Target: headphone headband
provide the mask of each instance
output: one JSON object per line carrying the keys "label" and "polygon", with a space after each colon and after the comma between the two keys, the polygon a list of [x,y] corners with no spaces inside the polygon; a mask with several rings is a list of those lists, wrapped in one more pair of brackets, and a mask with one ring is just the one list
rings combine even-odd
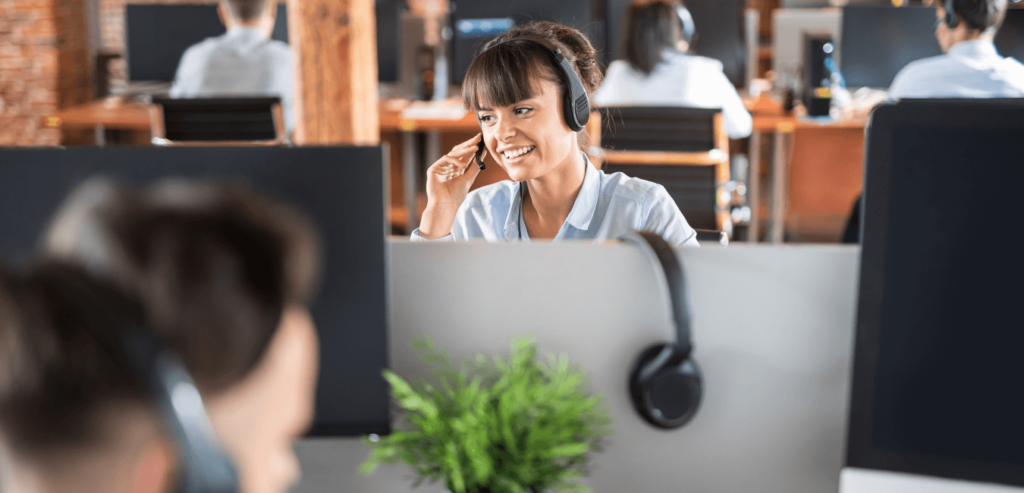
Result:
{"label": "headphone headband", "polygon": [[563,116],[570,129],[577,132],[585,128],[590,116],[590,104],[586,89],[572,64],[557,47],[545,40],[530,36],[521,36],[499,42],[487,49],[490,50],[502,45],[514,42],[523,41],[541,46],[550,56],[557,71],[562,74],[563,79],[567,84],[567,90],[563,100]]}
{"label": "headphone headband", "polygon": [[634,232],[620,237],[621,241],[635,245],[640,248],[651,263],[659,265],[662,269],[656,269],[659,277],[664,276],[665,282],[660,284],[668,287],[668,296],[676,329],[677,337],[676,345],[682,354],[688,357],[693,349],[691,334],[691,325],[692,313],[688,287],[682,265],[671,246],[659,235],[649,232]]}
{"label": "headphone headband", "polygon": [[682,34],[684,42],[691,43],[696,33],[696,26],[690,11],[684,6],[680,4],[676,6],[676,12],[682,24],[683,30]]}

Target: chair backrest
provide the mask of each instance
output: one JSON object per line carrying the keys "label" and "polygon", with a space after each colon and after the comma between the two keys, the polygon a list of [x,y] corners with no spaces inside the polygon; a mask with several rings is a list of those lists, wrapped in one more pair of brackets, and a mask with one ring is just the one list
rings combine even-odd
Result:
{"label": "chair backrest", "polygon": [[285,133],[279,97],[240,97],[236,98],[198,98],[192,99],[170,98],[154,98],[151,113],[151,124],[153,143],[159,145],[271,145],[283,143]]}
{"label": "chair backrest", "polygon": [[691,225],[697,229],[731,231],[731,221],[726,204],[719,204],[719,187],[730,180],[729,169],[728,138],[725,132],[721,109],[678,107],[608,107],[600,109],[601,133],[598,139],[594,139],[601,149],[601,168],[610,173],[621,171],[630,176],[647,180],[664,186]]}
{"label": "chair backrest", "polygon": [[716,149],[723,150],[716,126],[716,115],[721,115],[721,109],[692,108],[688,107],[660,107],[613,107],[601,108],[601,146],[607,150],[624,151],[701,152],[706,152]]}

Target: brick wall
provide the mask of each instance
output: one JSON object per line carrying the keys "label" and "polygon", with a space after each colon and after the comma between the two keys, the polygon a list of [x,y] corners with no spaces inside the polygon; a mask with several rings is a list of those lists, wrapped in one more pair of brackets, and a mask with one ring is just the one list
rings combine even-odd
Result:
{"label": "brick wall", "polygon": [[86,0],[0,0],[0,145],[32,146],[66,144],[84,144],[90,142],[90,134],[79,131],[67,132],[62,136],[60,132],[43,126],[43,118],[59,109],[86,102],[90,96],[90,70],[88,58],[86,11]]}
{"label": "brick wall", "polygon": [[42,128],[42,117],[58,108],[57,82],[59,57],[54,9],[51,0],[0,0],[0,80],[0,145],[54,145],[59,143],[60,135],[56,130]]}

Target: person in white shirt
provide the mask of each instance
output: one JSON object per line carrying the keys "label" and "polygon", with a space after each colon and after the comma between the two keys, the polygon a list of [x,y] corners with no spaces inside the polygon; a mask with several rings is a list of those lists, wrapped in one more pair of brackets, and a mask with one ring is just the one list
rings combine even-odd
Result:
{"label": "person in white shirt", "polygon": [[[591,43],[578,30],[550,22],[531,22],[516,26],[486,44],[469,66],[463,84],[463,101],[466,108],[476,113],[482,132],[453,149],[427,169],[427,203],[419,227],[412,235],[412,241],[484,239],[488,241],[527,240],[610,240],[635,230],[655,232],[675,246],[697,246],[696,233],[663,186],[619,173],[607,174],[593,166],[582,151],[588,142],[584,125],[590,109],[584,102],[600,83],[601,75]],[[474,163],[481,141],[490,156],[511,178],[469,192],[481,169]]]}
{"label": "person in white shirt", "polygon": [[1024,65],[1015,59],[1000,57],[994,45],[995,35],[1005,16],[1008,0],[947,0],[937,4],[935,36],[945,54],[912,62],[902,69],[897,75],[889,89],[889,96],[893,99],[916,98],[981,98],[1024,97]]}
{"label": "person in white shirt", "polygon": [[182,56],[170,93],[171,97],[181,98],[219,96],[280,96],[286,127],[290,132],[294,127],[293,103],[294,99],[293,60],[292,50],[286,43],[270,39],[276,19],[276,0],[220,0],[217,12],[228,31],[223,35],[207,39],[189,48]]}
{"label": "person in white shirt", "polygon": [[704,108],[721,108],[728,137],[735,139],[749,136],[752,129],[752,118],[734,87],[725,75],[721,61],[686,53],[697,33],[690,12],[677,0],[635,0],[627,11],[622,32],[624,60],[613,61],[608,68],[604,82],[593,98],[596,106],[682,106]]}

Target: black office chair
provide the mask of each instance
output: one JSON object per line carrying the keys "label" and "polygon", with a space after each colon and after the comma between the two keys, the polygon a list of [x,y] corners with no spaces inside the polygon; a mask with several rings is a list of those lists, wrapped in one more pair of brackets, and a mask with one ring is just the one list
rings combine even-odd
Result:
{"label": "black office chair", "polygon": [[600,109],[601,123],[600,145],[603,151],[600,158],[602,168],[609,173],[620,171],[628,175],[663,185],[675,201],[691,226],[698,229],[731,232],[732,222],[726,198],[729,194],[722,189],[730,179],[728,138],[725,132],[721,109],[677,107],[608,107]]}
{"label": "black office chair", "polygon": [[150,113],[152,141],[155,145],[277,145],[285,141],[284,121],[279,97],[240,97],[236,98],[197,98],[193,99],[171,98],[154,98]]}

